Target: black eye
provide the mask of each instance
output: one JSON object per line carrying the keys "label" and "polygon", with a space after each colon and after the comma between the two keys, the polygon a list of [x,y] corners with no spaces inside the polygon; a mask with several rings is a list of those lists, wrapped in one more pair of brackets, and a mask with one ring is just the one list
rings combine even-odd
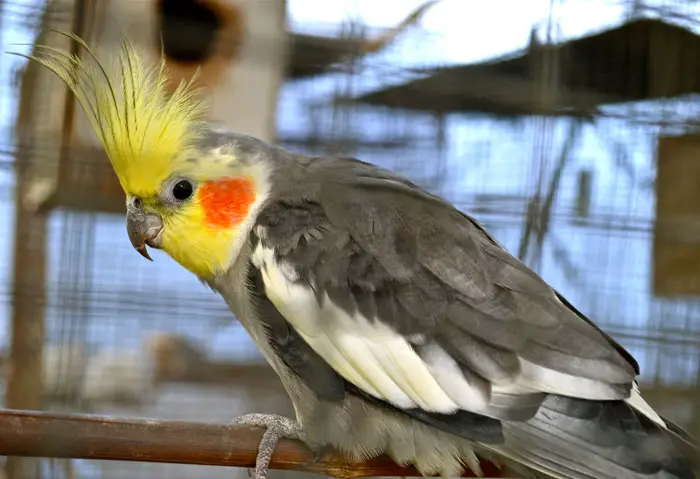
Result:
{"label": "black eye", "polygon": [[192,183],[186,180],[180,180],[173,186],[172,190],[172,194],[174,198],[180,201],[183,201],[189,198],[192,194],[194,189]]}

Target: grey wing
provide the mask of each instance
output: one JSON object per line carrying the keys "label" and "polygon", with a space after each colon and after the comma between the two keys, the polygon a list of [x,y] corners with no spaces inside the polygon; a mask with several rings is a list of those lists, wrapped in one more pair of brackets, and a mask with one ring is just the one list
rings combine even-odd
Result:
{"label": "grey wing", "polygon": [[276,308],[266,295],[261,272],[256,266],[250,265],[247,278],[256,317],[263,322],[267,330],[269,344],[288,369],[309,387],[316,395],[319,400],[330,402],[339,402],[346,398],[347,394],[359,396],[374,404],[396,412],[402,412],[414,418],[443,430],[469,439],[486,443],[500,443],[503,439],[500,421],[484,416],[466,411],[458,411],[454,414],[446,415],[432,413],[418,409],[398,410],[395,406],[370,395],[342,377],[307,344]]}
{"label": "grey wing", "polygon": [[319,299],[325,295],[346,311],[357,311],[386,325],[408,339],[413,348],[434,357],[446,354],[457,362],[460,371],[481,388],[506,394],[518,392],[561,394],[590,399],[620,399],[628,396],[636,373],[636,364],[631,364],[607,338],[567,304],[542,279],[498,245],[474,221],[449,205],[406,182],[368,176],[372,171],[368,165],[366,175],[353,175],[352,180],[320,183],[330,185],[319,189],[317,197],[301,201],[292,197],[269,204],[259,217],[257,229],[263,247],[274,250],[276,260],[288,270],[294,270],[294,280],[313,284]]}
{"label": "grey wing", "polygon": [[[671,469],[664,458],[640,458],[635,441],[659,426],[622,401],[630,395],[637,367],[627,352],[599,330],[534,273],[498,245],[471,218],[401,178],[359,162],[342,167],[354,170],[350,176],[315,170],[314,195],[293,192],[270,202],[260,214],[252,238],[255,249],[253,267],[260,275],[259,290],[287,326],[286,333],[314,353],[305,355],[334,379],[338,392],[343,384],[346,394],[359,394],[447,431],[480,441],[499,443],[502,424],[522,424],[530,440],[538,427],[560,429],[544,434],[559,447],[592,443],[588,451],[629,470]],[[550,472],[568,460],[552,458],[552,453],[541,447],[548,441],[534,442],[524,449],[508,451],[511,456],[523,452],[539,459],[540,467]],[[477,439],[475,430],[483,426],[495,433],[489,438]],[[323,392],[298,366],[294,370],[316,390]],[[511,428],[506,430],[516,445],[523,430]],[[634,442],[610,443],[611,431]],[[541,424],[543,413],[556,424]],[[572,473],[559,477],[589,477]]]}

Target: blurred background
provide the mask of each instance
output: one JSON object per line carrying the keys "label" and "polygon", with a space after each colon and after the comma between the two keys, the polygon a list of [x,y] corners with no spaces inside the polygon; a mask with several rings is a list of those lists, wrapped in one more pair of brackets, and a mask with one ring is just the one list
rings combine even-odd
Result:
{"label": "blurred background", "polygon": [[[104,55],[115,50],[118,31],[124,31],[155,60],[162,44],[175,84],[202,66],[200,81],[215,96],[208,118],[225,126],[305,153],[355,156],[396,170],[475,216],[504,244],[635,355],[641,366],[640,388],[653,405],[700,438],[700,108],[700,2],[689,0],[271,0],[0,0],[2,52],[31,53],[35,41],[71,49],[69,41],[48,31],[53,28],[76,31]],[[129,244],[124,225],[124,196],[105,157],[88,131],[84,118],[59,80],[19,57],[0,54],[0,405],[13,408],[96,413],[224,423],[239,414],[251,412],[293,413],[277,379],[221,299],[159,251],[152,251],[155,263],[144,261]],[[47,478],[245,478],[246,470],[198,466],[109,462],[0,459],[8,479]],[[270,478],[305,475],[272,471]]]}

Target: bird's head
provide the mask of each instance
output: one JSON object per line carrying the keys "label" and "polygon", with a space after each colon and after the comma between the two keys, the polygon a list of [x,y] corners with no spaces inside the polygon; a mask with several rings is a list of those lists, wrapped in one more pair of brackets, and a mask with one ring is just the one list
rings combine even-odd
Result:
{"label": "bird's head", "polygon": [[101,61],[83,40],[67,33],[87,51],[89,61],[56,49],[38,46],[36,55],[29,57],[55,72],[76,96],[93,130],[103,146],[126,195],[126,217],[128,236],[135,249],[150,260],[146,246],[162,249],[179,263],[205,281],[227,269],[233,259],[234,247],[254,207],[266,194],[266,174],[262,163],[240,159],[234,146],[214,147],[206,145],[208,126],[202,120],[205,110],[201,96],[191,83],[182,83],[171,95],[167,89],[167,72],[164,60],[155,65],[148,65],[141,54],[125,37],[122,41],[120,55],[110,63]]}

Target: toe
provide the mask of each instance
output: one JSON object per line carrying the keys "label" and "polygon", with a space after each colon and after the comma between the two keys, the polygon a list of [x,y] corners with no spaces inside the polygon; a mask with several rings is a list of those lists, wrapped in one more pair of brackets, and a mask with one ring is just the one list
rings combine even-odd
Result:
{"label": "toe", "polygon": [[307,446],[311,449],[312,453],[312,463],[315,463],[319,462],[324,454],[325,450],[323,447],[319,446]]}

